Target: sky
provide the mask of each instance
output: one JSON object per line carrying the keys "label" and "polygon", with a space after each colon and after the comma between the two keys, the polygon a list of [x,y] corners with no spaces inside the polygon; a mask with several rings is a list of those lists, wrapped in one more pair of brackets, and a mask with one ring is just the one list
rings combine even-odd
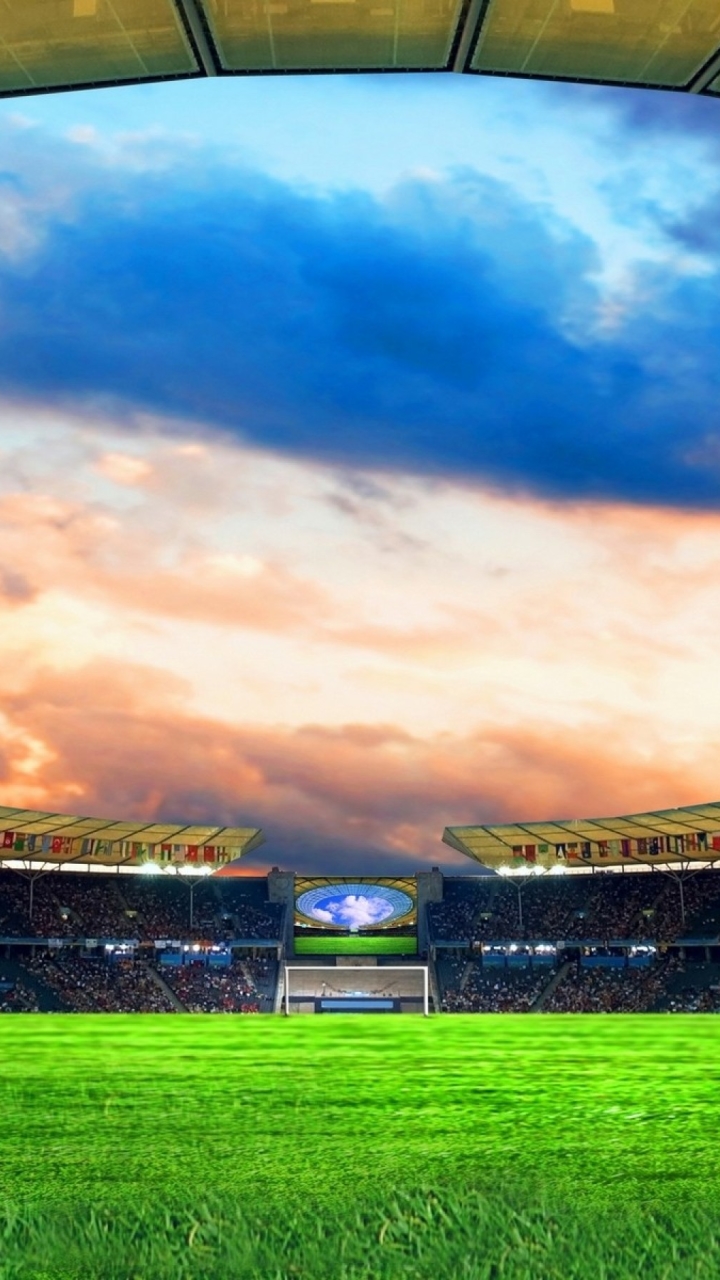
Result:
{"label": "sky", "polygon": [[261,826],[267,843],[243,863],[254,874],[276,865],[305,874],[405,875],[437,865],[454,874],[476,869],[440,842],[444,826],[608,815],[718,800],[720,593],[720,101],[645,91],[433,75],[216,79],[5,100],[0,106],[0,804],[102,817]]}

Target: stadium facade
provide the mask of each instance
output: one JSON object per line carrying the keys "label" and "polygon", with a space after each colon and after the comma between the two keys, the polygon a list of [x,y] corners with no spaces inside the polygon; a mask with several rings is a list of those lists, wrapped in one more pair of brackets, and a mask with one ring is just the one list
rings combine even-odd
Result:
{"label": "stadium facade", "polygon": [[249,74],[428,71],[615,84],[712,95],[720,93],[720,16],[716,0],[351,0],[265,0],[264,4],[243,0],[6,0],[0,8],[0,95],[10,96],[104,85]]}

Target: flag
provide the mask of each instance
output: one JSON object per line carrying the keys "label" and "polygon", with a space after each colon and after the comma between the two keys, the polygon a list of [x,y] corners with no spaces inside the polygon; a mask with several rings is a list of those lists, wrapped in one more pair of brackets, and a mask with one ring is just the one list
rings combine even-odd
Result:
{"label": "flag", "polygon": [[199,846],[186,846],[186,860],[189,862],[198,862],[198,856]]}
{"label": "flag", "polygon": [[25,836],[17,832],[14,844],[14,850],[17,852],[23,852],[25,847]]}
{"label": "flag", "polygon": [[631,842],[629,839],[621,840],[621,852],[623,857],[631,857]]}
{"label": "flag", "polygon": [[15,837],[15,833],[11,831],[6,831],[3,835],[3,848],[12,848],[14,844]]}
{"label": "flag", "polygon": [[205,863],[215,863],[215,846],[205,846],[203,850],[203,859]]}
{"label": "flag", "polygon": [[583,858],[587,860],[591,858],[592,854],[591,844],[588,842],[584,842],[581,846],[581,853]]}
{"label": "flag", "polygon": [[524,853],[525,859],[529,862],[536,863],[536,849],[535,845],[525,845],[524,848]]}

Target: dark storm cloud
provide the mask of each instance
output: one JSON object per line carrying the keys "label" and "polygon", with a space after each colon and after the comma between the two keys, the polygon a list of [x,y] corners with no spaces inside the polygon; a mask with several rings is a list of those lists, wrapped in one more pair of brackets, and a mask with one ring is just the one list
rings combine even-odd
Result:
{"label": "dark storm cloud", "polygon": [[267,179],[216,171],[173,174],[129,176],[85,183],[70,214],[48,219],[32,250],[0,263],[0,391],[5,397],[132,416],[147,411],[222,429],[264,447],[353,467],[375,467],[468,478],[561,499],[601,499],[716,507],[720,494],[720,478],[698,458],[717,431],[717,349],[720,315],[712,281],[649,281],[650,301],[608,339],[595,331],[598,300],[587,280],[595,264],[593,246],[496,182],[466,171],[444,181],[409,182],[384,203],[354,192],[320,199]]}

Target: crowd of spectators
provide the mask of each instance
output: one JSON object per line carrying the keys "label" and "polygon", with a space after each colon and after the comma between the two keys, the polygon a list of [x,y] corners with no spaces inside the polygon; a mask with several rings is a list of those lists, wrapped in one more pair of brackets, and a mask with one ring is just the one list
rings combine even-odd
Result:
{"label": "crowd of spectators", "polygon": [[[524,881],[479,877],[444,881],[444,901],[427,906],[432,941],[480,942],[491,940],[560,939],[570,941],[591,938],[671,941],[693,929],[693,921],[720,912],[720,871],[703,871],[686,878],[683,887],[685,918],[683,922],[678,882],[663,872],[579,875],[560,877],[529,877]],[[148,940],[159,938],[226,940],[235,936],[270,940],[281,936],[282,906],[266,902],[267,882],[211,878],[192,882],[192,925],[190,921],[190,880],[177,877],[115,876],[52,872],[34,878],[32,920],[30,919],[30,882],[12,871],[0,871],[0,932],[9,936],[46,937],[91,937]]]}
{"label": "crowd of spectators", "polygon": [[58,873],[35,877],[33,884],[33,913],[31,922],[29,909],[30,899],[30,887],[28,879],[13,872],[0,871],[0,930],[9,936],[73,937],[78,930],[77,921],[70,910],[63,911],[62,907],[71,905],[55,894],[55,887],[60,888],[60,877]]}
{"label": "crowd of spectators", "polygon": [[281,907],[276,904],[269,904],[264,908],[257,908],[252,903],[247,903],[235,908],[233,915],[236,926],[237,937],[252,937],[262,939],[271,939],[279,937],[281,924]]}
{"label": "crowd of spectators", "polygon": [[[30,913],[30,885],[27,878],[11,871],[0,871],[0,935],[16,937],[60,938],[91,937],[146,941],[161,938],[222,941],[237,937],[272,939],[280,936],[282,907],[265,902],[267,882],[259,881],[253,892],[238,892],[231,880],[191,879],[186,877],[93,874],[55,871],[35,876],[32,887],[32,919]],[[191,919],[191,886],[192,882],[192,924]]]}
{"label": "crowd of spectators", "polygon": [[[461,977],[456,963],[455,981],[441,982],[441,1007],[444,1012],[528,1012],[546,991],[538,1011],[556,1013],[714,1012],[720,1012],[720,966],[686,962],[679,953],[662,957],[648,967],[630,968],[585,967],[573,960],[559,970],[503,969],[466,961]],[[439,966],[438,974],[450,975]]]}
{"label": "crowd of spectators", "polygon": [[683,880],[684,922],[678,881],[666,873],[655,871],[644,873],[528,877],[524,881],[492,878],[446,882],[444,901],[427,905],[431,942],[440,946],[443,940],[468,943],[495,940],[553,940],[578,941],[591,938],[671,941],[693,930],[693,922],[720,910],[720,871],[696,872]]}
{"label": "crowd of spectators", "polygon": [[172,1012],[175,1008],[159,984],[155,981],[144,962],[137,960],[110,961],[73,955],[64,950],[57,953],[41,952],[25,962],[26,968],[57,993],[66,1009],[73,1012],[108,1012],[123,1013],[146,1012]]}
{"label": "crowd of spectators", "polygon": [[651,1011],[662,995],[667,982],[681,961],[674,956],[646,968],[583,968],[575,964],[571,965],[542,1007],[544,1013],[634,1013]]}
{"label": "crowd of spectators", "polygon": [[207,967],[203,964],[188,964],[177,967],[165,967],[160,970],[162,980],[170,987],[186,1010],[192,1013],[257,1013],[261,1012],[256,986],[247,970],[245,962],[236,959],[228,968],[216,969]]}
{"label": "crowd of spectators", "polygon": [[221,938],[223,931],[220,906],[209,880],[196,881],[193,888],[192,925],[190,919],[190,881],[177,877],[125,876],[117,887],[135,928],[133,936],[142,941],[159,938],[183,939]]}
{"label": "crowd of spectators", "polygon": [[448,1012],[527,1012],[536,1002],[550,979],[547,972],[540,973],[529,970],[501,970],[490,968],[484,970],[478,965],[470,965],[468,974],[459,987],[446,989],[442,1001],[442,1010]]}
{"label": "crowd of spectators", "polygon": [[[503,968],[455,958],[449,967],[437,968],[451,981],[441,983],[441,1007],[444,1012],[517,1013],[530,1011],[546,993],[539,1007],[543,1013],[720,1012],[720,966],[685,962],[678,953],[662,957],[646,968],[583,967],[578,961],[568,962],[559,969]],[[237,959],[227,968],[212,968],[200,963],[155,968],[141,959],[108,960],[66,951],[42,951],[23,962],[25,970],[59,998],[63,1010],[71,1012],[144,1012],[258,1013],[271,1011],[278,963],[267,958]],[[41,1006],[35,991],[15,974],[4,978],[1,971],[0,1012],[38,1012]]]}
{"label": "crowd of spectators", "polygon": [[[272,1010],[276,964],[268,960],[239,959],[223,969],[192,963],[176,967],[155,966],[140,958],[115,959],[85,956],[64,949],[60,951],[43,951],[22,961],[26,970],[58,996],[64,1010],[74,1012],[212,1012],[257,1013]],[[0,992],[5,1012],[16,1011],[18,1002],[6,992]],[[15,990],[27,990],[15,980]],[[29,992],[36,1008],[34,994]]]}
{"label": "crowd of spectators", "polygon": [[[40,1008],[35,993],[29,986],[13,978],[8,979],[0,970],[0,1013],[40,1012]],[[12,983],[9,989],[5,989],[8,982]]]}
{"label": "crowd of spectators", "polygon": [[716,989],[705,989],[699,990],[688,988],[682,992],[669,997],[666,1006],[666,1011],[673,1013],[688,1013],[693,1012],[716,1013],[720,1012],[720,992]]}

